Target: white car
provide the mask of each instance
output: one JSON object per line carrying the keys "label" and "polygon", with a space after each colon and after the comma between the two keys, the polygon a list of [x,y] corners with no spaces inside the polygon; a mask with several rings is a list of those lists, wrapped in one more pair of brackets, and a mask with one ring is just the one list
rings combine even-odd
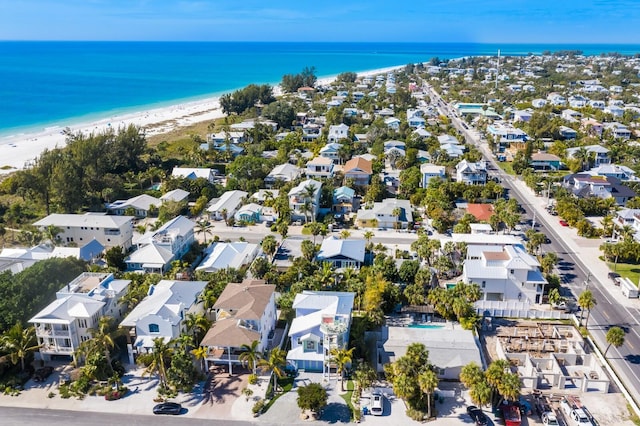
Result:
{"label": "white car", "polygon": [[576,408],[578,409],[574,409],[571,413],[571,417],[577,425],[582,426],[592,426],[592,423],[586,413],[582,408]]}
{"label": "white car", "polygon": [[551,412],[546,412],[542,414],[542,421],[544,425],[551,426],[556,426],[560,425],[555,414]]}
{"label": "white car", "polygon": [[384,396],[380,393],[376,392],[372,394],[371,399],[371,406],[370,410],[373,415],[379,416],[383,414],[384,408]]}

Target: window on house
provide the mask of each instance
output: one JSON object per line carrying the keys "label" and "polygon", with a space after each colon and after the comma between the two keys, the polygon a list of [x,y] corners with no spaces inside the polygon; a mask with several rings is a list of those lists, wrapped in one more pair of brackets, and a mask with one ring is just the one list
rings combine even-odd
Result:
{"label": "window on house", "polygon": [[315,350],[316,346],[315,347],[315,342],[312,340],[309,340],[305,341],[305,350],[309,350],[311,351]]}
{"label": "window on house", "polygon": [[157,324],[149,324],[149,332],[152,333],[159,333],[159,325]]}
{"label": "window on house", "polygon": [[514,269],[511,269],[510,272],[510,274],[514,274]]}
{"label": "window on house", "polygon": [[482,283],[481,287],[484,289],[486,286],[486,281],[482,281]]}

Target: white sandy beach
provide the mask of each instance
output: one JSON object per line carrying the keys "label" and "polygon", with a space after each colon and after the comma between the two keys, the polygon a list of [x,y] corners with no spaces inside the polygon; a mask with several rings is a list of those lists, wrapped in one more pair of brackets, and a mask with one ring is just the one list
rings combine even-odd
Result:
{"label": "white sandy beach", "polygon": [[[217,97],[182,103],[166,107],[152,109],[120,115],[107,116],[99,120],[83,124],[68,125],[63,122],[51,127],[44,128],[41,132],[0,137],[0,174],[6,174],[27,167],[45,150],[64,146],[66,142],[62,132],[67,126],[74,132],[82,132],[88,134],[101,132],[111,128],[115,129],[133,124],[146,129],[147,135],[162,134],[177,128],[204,121],[211,121],[224,116]],[[376,75],[402,68],[404,66],[395,66],[357,73],[361,76]],[[318,79],[316,85],[326,85],[335,80],[335,76]],[[274,86],[274,93],[277,97],[281,92],[280,87]]]}

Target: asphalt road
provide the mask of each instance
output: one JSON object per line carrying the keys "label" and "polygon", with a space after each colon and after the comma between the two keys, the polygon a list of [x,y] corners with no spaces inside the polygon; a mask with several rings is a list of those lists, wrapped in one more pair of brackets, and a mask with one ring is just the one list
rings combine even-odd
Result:
{"label": "asphalt road", "polygon": [[0,412],[0,423],[4,426],[39,426],[43,425],[52,426],[93,426],[116,425],[139,426],[164,426],[174,425],[197,426],[249,426],[255,423],[241,421],[187,418],[179,416],[143,416],[96,412],[83,412],[63,410],[34,409],[7,407],[1,407]]}
{"label": "asphalt road", "polygon": [[[613,325],[621,326],[627,332],[624,345],[619,348],[611,347],[607,354],[610,364],[636,402],[640,405],[640,326],[638,322],[640,315],[640,309],[627,309],[610,296],[604,286],[611,283],[601,283],[590,274],[588,269],[581,259],[569,249],[561,237],[553,228],[559,224],[547,222],[542,215],[536,214],[536,230],[545,233],[552,243],[543,245],[542,250],[556,252],[560,260],[558,268],[565,287],[576,299],[588,286],[597,301],[597,306],[591,310],[588,327],[594,341],[602,348],[607,348],[606,332]],[[478,147],[489,165],[490,173],[501,178],[503,186],[508,189],[511,197],[515,198],[526,211],[525,218],[532,221],[535,209],[512,183],[513,177],[505,173],[495,161],[486,143],[482,143],[480,136],[454,115],[449,106],[442,102],[438,102],[438,108],[442,114],[448,116],[454,125],[465,138],[467,142]],[[431,90],[432,95],[439,99],[437,94]]]}

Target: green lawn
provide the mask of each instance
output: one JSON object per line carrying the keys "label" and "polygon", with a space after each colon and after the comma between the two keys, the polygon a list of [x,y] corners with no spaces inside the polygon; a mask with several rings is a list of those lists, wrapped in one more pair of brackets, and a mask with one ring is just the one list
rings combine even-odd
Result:
{"label": "green lawn", "polygon": [[353,412],[354,408],[351,401],[354,388],[354,384],[352,380],[348,380],[345,385],[346,391],[347,389],[346,393],[340,395],[345,401],[347,405],[353,414]]}
{"label": "green lawn", "polygon": [[637,284],[640,279],[640,264],[619,263],[615,266],[613,262],[607,262],[608,265],[611,271],[614,271],[618,273],[623,277],[628,278],[634,283]]}
{"label": "green lawn", "polygon": [[512,167],[512,163],[510,162],[498,162],[497,164],[508,174],[514,176],[516,175]]}

